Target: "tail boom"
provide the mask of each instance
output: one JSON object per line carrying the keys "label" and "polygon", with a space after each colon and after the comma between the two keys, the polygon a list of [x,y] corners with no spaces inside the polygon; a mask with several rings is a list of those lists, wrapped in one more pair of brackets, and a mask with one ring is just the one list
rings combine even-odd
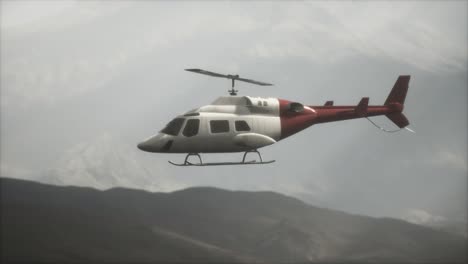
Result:
{"label": "tail boom", "polygon": [[382,105],[382,106],[377,105],[364,107],[359,105],[355,106],[339,106],[324,108],[314,106],[310,106],[317,111],[315,123],[324,123],[338,121],[360,118],[367,117],[383,115],[394,113],[398,113],[398,111],[395,107]]}
{"label": "tail boom", "polygon": [[410,79],[410,75],[402,75],[398,77],[384,104],[380,106],[368,106],[369,99],[366,97],[362,98],[357,106],[310,106],[317,111],[316,123],[322,123],[359,118],[373,116],[384,115],[388,118],[400,128],[406,127],[409,123],[408,119],[402,113]]}
{"label": "tail boom", "polygon": [[363,97],[357,105],[345,106],[334,106],[332,101],[327,101],[326,105],[314,106],[305,106],[301,112],[290,111],[290,105],[295,103],[285,100],[279,99],[281,127],[281,139],[287,137],[315,124],[375,116],[384,115],[388,118],[400,128],[406,127],[409,123],[408,119],[402,113],[410,79],[410,75],[400,75],[397,80],[383,105],[378,105],[368,106],[369,98]]}

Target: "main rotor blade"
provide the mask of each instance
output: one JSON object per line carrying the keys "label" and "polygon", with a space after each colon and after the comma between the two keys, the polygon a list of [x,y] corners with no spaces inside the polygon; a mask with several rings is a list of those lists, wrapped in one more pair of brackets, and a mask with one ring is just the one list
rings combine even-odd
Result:
{"label": "main rotor blade", "polygon": [[236,78],[236,80],[242,81],[255,84],[263,86],[269,86],[273,85],[273,84],[262,82],[254,80],[242,78]]}
{"label": "main rotor blade", "polygon": [[193,72],[207,75],[217,77],[230,78],[226,75],[225,75],[217,73],[204,70],[200,69],[186,69],[184,70]]}
{"label": "main rotor blade", "polygon": [[241,81],[259,85],[264,86],[269,86],[273,85],[273,84],[262,82],[250,79],[243,78],[239,78],[239,75],[226,75],[213,72],[200,69],[184,69],[187,71],[203,74],[215,77],[227,78],[228,79]]}

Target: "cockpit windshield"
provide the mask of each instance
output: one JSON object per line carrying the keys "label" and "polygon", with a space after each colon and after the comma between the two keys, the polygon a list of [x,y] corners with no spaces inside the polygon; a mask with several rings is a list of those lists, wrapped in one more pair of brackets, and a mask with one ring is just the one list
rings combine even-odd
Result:
{"label": "cockpit windshield", "polygon": [[177,136],[179,133],[183,124],[185,119],[183,118],[176,118],[167,124],[167,126],[160,132],[170,135]]}

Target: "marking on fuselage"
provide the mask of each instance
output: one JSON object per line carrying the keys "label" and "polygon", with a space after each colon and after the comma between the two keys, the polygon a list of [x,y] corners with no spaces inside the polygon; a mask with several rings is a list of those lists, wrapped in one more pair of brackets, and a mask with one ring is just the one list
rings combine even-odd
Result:
{"label": "marking on fuselage", "polygon": [[315,113],[317,113],[315,109],[314,111],[314,109],[307,106],[304,106],[304,108],[312,111]]}

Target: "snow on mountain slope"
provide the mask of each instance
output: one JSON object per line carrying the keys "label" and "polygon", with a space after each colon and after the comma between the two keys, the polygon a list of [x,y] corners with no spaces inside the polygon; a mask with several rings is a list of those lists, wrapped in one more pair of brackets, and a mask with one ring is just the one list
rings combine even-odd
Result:
{"label": "snow on mountain slope", "polygon": [[108,134],[104,134],[90,142],[80,143],[74,146],[65,153],[53,168],[48,169],[40,176],[39,181],[46,183],[58,185],[65,185],[86,186],[101,189],[106,189],[114,187],[123,187],[141,189],[152,191],[166,191],[171,189],[176,184],[164,178],[164,173],[162,173],[156,168],[149,168],[142,164],[137,157],[136,148],[133,148],[120,140]]}

